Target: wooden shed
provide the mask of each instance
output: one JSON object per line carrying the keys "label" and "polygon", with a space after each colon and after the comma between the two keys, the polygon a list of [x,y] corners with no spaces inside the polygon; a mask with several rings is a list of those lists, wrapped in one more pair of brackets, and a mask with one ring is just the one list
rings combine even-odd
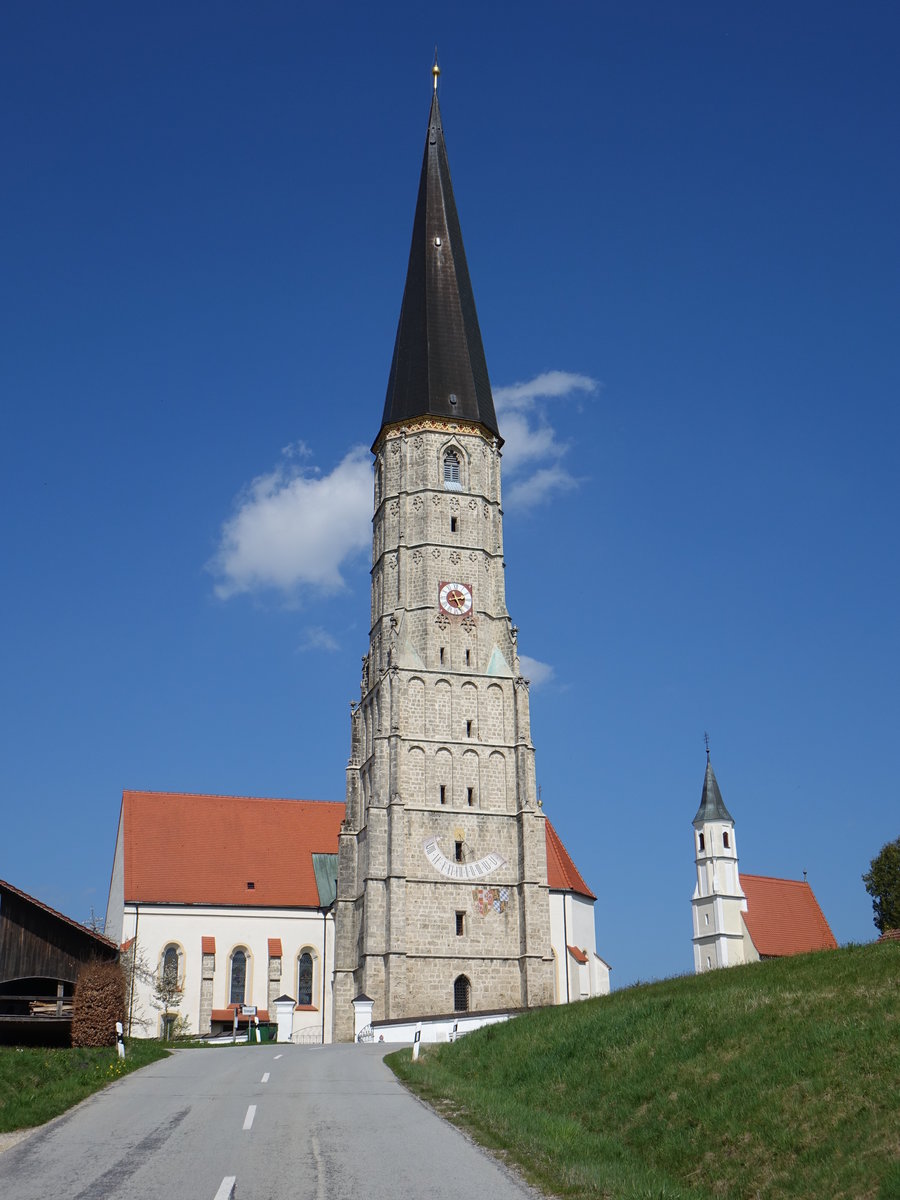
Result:
{"label": "wooden shed", "polygon": [[114,942],[67,917],[4,881],[0,880],[0,1043],[39,1043],[68,1044],[72,1014],[72,1000],[76,978],[82,966],[92,960],[116,960],[119,949]]}

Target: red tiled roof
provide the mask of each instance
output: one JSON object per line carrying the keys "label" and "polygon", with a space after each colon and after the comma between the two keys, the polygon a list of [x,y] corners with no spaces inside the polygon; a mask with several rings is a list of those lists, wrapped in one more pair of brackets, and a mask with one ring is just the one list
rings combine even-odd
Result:
{"label": "red tiled roof", "polygon": [[[312,861],[312,853],[338,853],[338,833],[346,810],[342,802],[255,798],[196,794],[124,791],[125,902],[267,907],[318,907],[319,901]],[[549,820],[546,821],[546,846],[549,887],[595,899]],[[215,953],[214,938],[211,949],[202,953]]]}
{"label": "red tiled roof", "polygon": [[593,900],[597,899],[586,884],[549,820],[546,820],[546,847],[548,878],[549,889],[576,892]]}
{"label": "red tiled roof", "polygon": [[268,952],[269,958],[282,958],[282,943],[280,938],[268,938]]}
{"label": "red tiled roof", "polygon": [[577,947],[567,944],[568,951],[576,961],[581,964],[587,963],[588,957],[584,951]]}
{"label": "red tiled roof", "polygon": [[201,936],[201,953],[205,955],[210,954],[214,955],[216,952],[215,936]]}
{"label": "red tiled roof", "polygon": [[878,943],[881,943],[894,940],[900,941],[900,929],[888,929],[883,932],[877,940]]}
{"label": "red tiled roof", "polygon": [[741,874],[740,879],[747,900],[748,910],[743,915],[746,926],[755,947],[761,957],[780,957],[817,950],[837,948],[837,943],[809,884],[805,882]]}
{"label": "red tiled roof", "polygon": [[319,901],[312,861],[312,853],[338,853],[338,832],[345,813],[344,803],[189,794],[125,791],[123,795],[126,902],[201,904],[233,906],[318,907]]}

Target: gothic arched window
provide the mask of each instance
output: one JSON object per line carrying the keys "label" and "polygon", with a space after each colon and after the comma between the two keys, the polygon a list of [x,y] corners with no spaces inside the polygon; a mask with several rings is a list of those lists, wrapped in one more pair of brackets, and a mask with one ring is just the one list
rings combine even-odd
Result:
{"label": "gothic arched window", "polygon": [[446,452],[443,461],[443,478],[445,487],[452,489],[459,489],[461,481],[460,476],[460,461],[458,453],[455,450],[451,449]]}
{"label": "gothic arched window", "polygon": [[244,1005],[245,997],[247,966],[247,956],[244,950],[236,949],[231,956],[231,975],[229,996],[230,996],[229,1004]]}
{"label": "gothic arched window", "polygon": [[470,982],[466,976],[460,975],[454,982],[454,1011],[459,1012],[465,1012],[469,1010],[470,996]]}
{"label": "gothic arched window", "polygon": [[299,956],[298,965],[297,1001],[298,1005],[312,1006],[313,980],[313,959],[310,952],[305,951]]}
{"label": "gothic arched window", "polygon": [[169,988],[177,987],[179,974],[179,957],[178,948],[174,945],[168,945],[163,953],[161,974],[164,985]]}

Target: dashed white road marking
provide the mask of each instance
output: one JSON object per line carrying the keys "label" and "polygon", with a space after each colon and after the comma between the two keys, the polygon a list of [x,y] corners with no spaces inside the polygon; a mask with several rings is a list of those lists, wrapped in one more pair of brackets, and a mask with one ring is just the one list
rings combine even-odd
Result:
{"label": "dashed white road marking", "polygon": [[277,1060],[284,1056],[280,1053],[279,1054],[274,1056],[274,1060]]}
{"label": "dashed white road marking", "polygon": [[249,1105],[244,1121],[243,1126],[243,1131],[249,1131],[252,1127],[256,1112],[257,1106],[255,1105]]}
{"label": "dashed white road marking", "polygon": [[325,1200],[325,1165],[321,1155],[320,1146],[317,1136],[314,1132],[311,1136],[311,1147],[316,1167],[317,1179],[317,1185],[316,1194],[317,1200]]}
{"label": "dashed white road marking", "polygon": [[260,1082],[264,1084],[268,1082],[270,1078],[270,1073],[265,1071]]}
{"label": "dashed white road marking", "polygon": [[231,1200],[234,1190],[236,1179],[234,1175],[224,1177],[213,1200]]}

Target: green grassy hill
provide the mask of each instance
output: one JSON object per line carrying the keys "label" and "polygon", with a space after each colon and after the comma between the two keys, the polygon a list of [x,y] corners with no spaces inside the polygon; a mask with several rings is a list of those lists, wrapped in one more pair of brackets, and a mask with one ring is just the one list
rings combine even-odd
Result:
{"label": "green grassy hill", "polygon": [[561,1196],[608,1197],[612,1200],[689,1200],[733,1198],[900,1198],[900,942],[821,953],[633,987],[598,1000],[534,1013],[472,1033],[453,1045],[425,1047],[417,1064],[407,1049],[387,1060],[412,1089],[490,1148],[501,1151],[541,1188]]}

